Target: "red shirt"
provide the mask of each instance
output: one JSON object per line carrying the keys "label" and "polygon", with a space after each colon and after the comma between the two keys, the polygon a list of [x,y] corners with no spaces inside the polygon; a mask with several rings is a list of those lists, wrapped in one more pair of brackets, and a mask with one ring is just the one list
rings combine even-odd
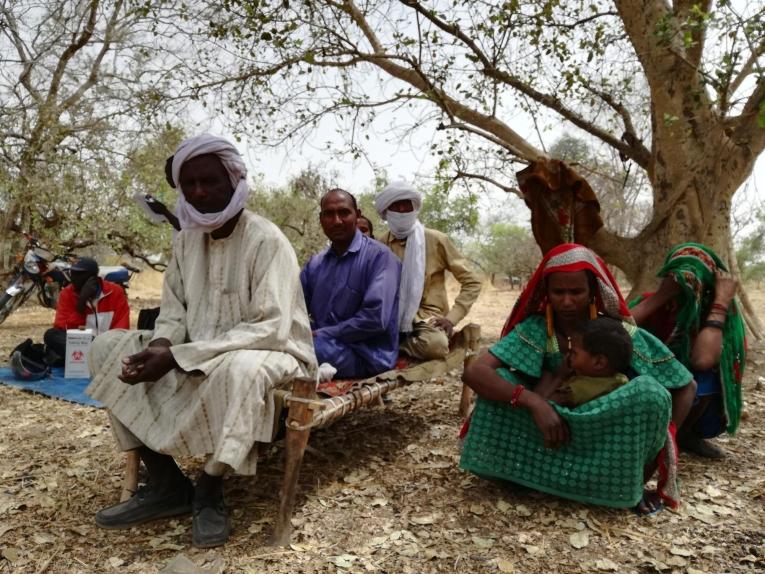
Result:
{"label": "red shirt", "polygon": [[77,310],[78,295],[74,292],[74,286],[70,284],[61,291],[58,301],[54,323],[54,328],[61,329],[74,329],[84,326],[93,327],[98,334],[111,329],[130,329],[129,308],[126,295],[122,287],[109,281],[101,280],[102,290],[96,302],[96,310],[88,306],[85,314],[80,314]]}

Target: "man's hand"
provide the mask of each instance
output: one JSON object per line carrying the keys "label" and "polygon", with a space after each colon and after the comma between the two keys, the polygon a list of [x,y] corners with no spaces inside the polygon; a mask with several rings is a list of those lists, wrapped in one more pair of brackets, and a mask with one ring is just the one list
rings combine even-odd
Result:
{"label": "man's hand", "polygon": [[77,309],[78,313],[85,314],[88,302],[97,296],[101,287],[100,279],[96,276],[92,276],[86,281],[80,289],[78,294]]}
{"label": "man's hand", "polygon": [[446,332],[448,338],[451,338],[453,333],[454,325],[450,320],[444,317],[431,319],[431,323],[433,326]]}
{"label": "man's hand", "polygon": [[143,382],[153,382],[158,380],[178,366],[170,350],[169,340],[166,344],[155,341],[147,349],[123,359],[122,373],[118,378],[128,384],[135,384]]}

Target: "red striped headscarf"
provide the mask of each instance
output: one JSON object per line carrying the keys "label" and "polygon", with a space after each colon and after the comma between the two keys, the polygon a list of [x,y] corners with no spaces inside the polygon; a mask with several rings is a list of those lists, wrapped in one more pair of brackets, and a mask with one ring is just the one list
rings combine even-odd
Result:
{"label": "red striped headscarf", "polygon": [[519,323],[533,314],[544,314],[547,301],[547,295],[545,278],[552,273],[565,272],[590,271],[595,275],[598,289],[594,297],[598,311],[613,318],[634,323],[631,314],[614,278],[604,262],[591,250],[581,245],[573,243],[565,243],[555,247],[546,254],[517,301],[502,331],[502,338]]}

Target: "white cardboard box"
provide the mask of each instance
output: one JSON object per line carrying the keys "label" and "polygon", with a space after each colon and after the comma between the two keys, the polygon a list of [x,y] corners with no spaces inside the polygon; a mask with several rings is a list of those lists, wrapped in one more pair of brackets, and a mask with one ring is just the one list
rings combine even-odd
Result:
{"label": "white cardboard box", "polygon": [[65,378],[87,378],[90,376],[87,359],[90,346],[94,337],[92,329],[71,329],[67,331],[65,366]]}

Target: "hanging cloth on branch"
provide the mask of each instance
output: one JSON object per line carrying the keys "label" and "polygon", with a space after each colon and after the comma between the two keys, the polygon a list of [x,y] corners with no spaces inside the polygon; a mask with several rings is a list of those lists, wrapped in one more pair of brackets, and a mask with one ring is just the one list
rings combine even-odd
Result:
{"label": "hanging cloth on branch", "polygon": [[516,174],[519,186],[523,194],[525,202],[531,211],[531,222],[533,235],[542,252],[546,253],[555,246],[565,243],[586,244],[603,225],[603,221],[600,215],[600,206],[594,192],[587,181],[562,161],[549,159],[540,159],[533,162],[527,167]]}

